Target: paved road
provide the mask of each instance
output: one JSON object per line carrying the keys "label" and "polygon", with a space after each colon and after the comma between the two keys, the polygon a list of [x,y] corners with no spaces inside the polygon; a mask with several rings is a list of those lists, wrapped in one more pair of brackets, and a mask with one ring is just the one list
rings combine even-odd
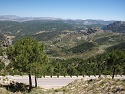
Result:
{"label": "paved road", "polygon": [[[52,78],[48,77],[44,78],[38,78],[37,83],[38,81],[38,86],[46,88],[52,88],[53,86],[53,88],[65,86],[72,82],[73,81],[77,79],[81,79],[81,77],[71,77],[73,78],[68,77],[64,78],[64,77],[57,78],[57,77]],[[27,83],[28,85],[29,82],[28,77],[21,77],[23,78],[19,77],[14,77],[14,81],[15,80],[18,82]],[[32,77],[32,82],[34,86],[34,77]]]}
{"label": "paved road", "polygon": [[[46,88],[55,88],[65,86],[72,82],[73,81],[77,79],[83,79],[81,78],[85,79],[85,80],[98,78],[98,76],[94,77],[96,76],[89,76],[91,77],[85,76],[86,77],[78,76],[80,77],[73,76],[72,78],[70,77],[62,77],[62,76],[58,78],[56,76],[52,78],[51,78],[48,76],[44,77],[46,78],[38,78],[38,86]],[[29,83],[28,76],[15,76],[11,78],[15,80],[18,82],[20,82],[28,84]],[[123,79],[121,80],[125,79],[125,76],[120,77],[122,76],[118,76],[114,78],[117,79]],[[34,77],[32,77],[32,82],[34,86]],[[111,76],[108,76],[108,78],[111,78]]]}

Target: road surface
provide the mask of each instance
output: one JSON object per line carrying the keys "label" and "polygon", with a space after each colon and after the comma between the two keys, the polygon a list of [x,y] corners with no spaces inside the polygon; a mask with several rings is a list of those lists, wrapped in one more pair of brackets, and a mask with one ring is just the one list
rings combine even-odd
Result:
{"label": "road surface", "polygon": [[[39,86],[45,88],[56,88],[60,87],[65,86],[77,79],[81,79],[84,77],[71,77],[73,78],[69,77],[58,77],[60,78],[55,77],[51,78],[52,77],[47,77],[43,78],[39,78],[37,79],[38,85]],[[12,79],[16,80],[15,81],[28,84],[29,82],[29,81],[28,77],[13,77]],[[34,77],[32,77],[32,81],[33,85],[35,84],[34,79]]]}
{"label": "road surface", "polygon": [[[61,76],[58,78],[55,76],[52,77],[52,78],[48,76],[44,77],[46,78],[38,78],[37,82],[38,80],[38,86],[49,89],[50,88],[57,88],[68,85],[70,83],[74,81],[75,80],[79,79],[83,79],[87,80],[90,79],[94,79],[98,78],[98,76],[94,77],[96,76],[89,76],[91,77],[87,76],[83,77],[81,76],[77,76],[79,77],[73,76],[72,78],[68,76],[65,77]],[[15,80],[15,81],[28,84],[29,82],[28,76],[12,76],[11,79]],[[125,76],[120,77],[122,76],[118,76],[116,77],[115,78],[115,79],[119,79],[123,80],[124,79],[125,81]],[[34,86],[34,77],[32,77],[32,82]],[[109,78],[111,78],[111,76],[106,76]]]}

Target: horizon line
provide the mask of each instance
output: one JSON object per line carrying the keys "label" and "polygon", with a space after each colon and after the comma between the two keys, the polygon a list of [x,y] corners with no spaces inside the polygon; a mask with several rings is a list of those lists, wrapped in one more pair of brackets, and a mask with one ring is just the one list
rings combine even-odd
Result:
{"label": "horizon line", "polygon": [[100,19],[90,18],[85,19],[79,18],[65,18],[57,17],[53,17],[45,16],[47,17],[43,16],[25,16],[11,15],[0,15],[1,16],[13,16],[23,18],[52,18],[64,20],[98,20],[102,21],[100,20],[105,21],[125,21],[125,20],[113,20],[115,19],[111,20],[113,19],[109,20]]}

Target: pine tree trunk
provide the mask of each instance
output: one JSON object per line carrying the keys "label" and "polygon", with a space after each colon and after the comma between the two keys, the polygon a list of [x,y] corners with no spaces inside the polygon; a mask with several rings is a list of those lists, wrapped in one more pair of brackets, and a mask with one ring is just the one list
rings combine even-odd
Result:
{"label": "pine tree trunk", "polygon": [[28,75],[29,77],[29,93],[31,91],[32,87],[32,80],[30,72]]}
{"label": "pine tree trunk", "polygon": [[115,67],[113,70],[112,79],[114,79],[115,71]]}
{"label": "pine tree trunk", "polygon": [[37,78],[35,74],[35,87],[37,87]]}
{"label": "pine tree trunk", "polygon": [[99,76],[97,77],[100,78],[101,77],[101,73],[98,69]]}
{"label": "pine tree trunk", "polygon": [[101,75],[100,73],[98,78],[102,77],[101,76]]}

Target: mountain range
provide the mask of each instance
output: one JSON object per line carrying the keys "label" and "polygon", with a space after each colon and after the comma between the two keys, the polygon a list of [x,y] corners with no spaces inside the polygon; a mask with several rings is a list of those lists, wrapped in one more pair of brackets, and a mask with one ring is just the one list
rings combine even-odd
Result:
{"label": "mountain range", "polygon": [[125,33],[125,21],[117,21],[113,22],[113,23],[108,25],[103,28],[105,30],[110,30],[114,32],[121,33]]}
{"label": "mountain range", "polygon": [[40,42],[40,43],[44,43],[46,50],[46,52],[50,57],[55,58],[64,59],[79,58],[86,59],[94,55],[102,54],[103,53],[109,50],[114,49],[119,47],[121,48],[125,48],[123,43],[125,42],[125,34],[121,34],[125,29],[125,22],[123,21],[113,21],[93,20],[90,19],[88,20],[84,20],[76,19],[78,20],[68,19],[51,18],[43,17],[33,17],[21,17],[10,15],[11,16],[5,15],[7,16],[0,16],[0,40],[5,40],[6,36],[12,38],[13,42],[13,44],[19,39],[25,37],[29,37],[34,38]]}
{"label": "mountain range", "polygon": [[78,24],[87,25],[98,24],[107,25],[113,23],[111,22],[115,22],[113,20],[109,21],[100,20],[86,19],[88,20],[76,19],[65,19],[50,17],[21,17],[14,15],[1,15],[0,17],[0,21],[14,21],[21,22],[35,20],[60,20],[65,21],[65,23],[75,24],[73,23],[80,25]]}

